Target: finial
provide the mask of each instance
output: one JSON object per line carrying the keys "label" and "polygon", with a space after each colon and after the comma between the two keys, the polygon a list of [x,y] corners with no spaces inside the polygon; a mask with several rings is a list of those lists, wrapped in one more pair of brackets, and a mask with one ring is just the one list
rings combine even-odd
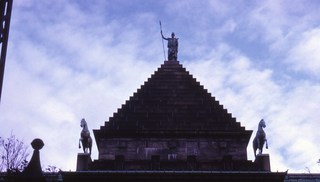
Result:
{"label": "finial", "polygon": [[41,139],[37,138],[35,139],[31,142],[31,144],[32,148],[36,150],[39,150],[43,148],[44,144],[44,143]]}
{"label": "finial", "polygon": [[42,172],[40,160],[40,154],[39,150],[44,146],[44,142],[41,139],[37,138],[31,142],[31,145],[34,150],[33,154],[30,161],[28,165],[24,170],[18,177],[18,181],[30,181],[45,182],[46,180]]}

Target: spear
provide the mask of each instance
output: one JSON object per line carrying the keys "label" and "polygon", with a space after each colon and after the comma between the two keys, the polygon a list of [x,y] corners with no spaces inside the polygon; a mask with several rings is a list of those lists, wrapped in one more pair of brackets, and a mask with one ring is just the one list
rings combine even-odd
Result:
{"label": "spear", "polygon": [[[162,37],[161,38],[163,47],[164,59],[165,61],[166,59],[166,58],[164,46],[164,42]],[[162,28],[161,21],[159,21],[160,26],[161,36],[164,36],[162,34]]]}

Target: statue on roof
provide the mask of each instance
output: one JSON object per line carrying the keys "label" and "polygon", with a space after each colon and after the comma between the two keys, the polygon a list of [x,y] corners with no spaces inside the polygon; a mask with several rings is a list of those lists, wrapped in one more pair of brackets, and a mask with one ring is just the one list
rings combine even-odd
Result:
{"label": "statue on roof", "polygon": [[162,30],[161,29],[161,34],[163,39],[168,41],[167,48],[168,46],[168,60],[177,60],[178,46],[178,38],[175,38],[175,36],[174,32],[172,32],[171,37],[166,38],[166,37],[163,36]]}
{"label": "statue on roof", "polygon": [[82,144],[83,152],[86,153],[92,154],[91,153],[92,143],[92,139],[90,135],[90,132],[88,128],[87,123],[84,118],[83,118],[80,123],[80,126],[83,128],[80,135],[81,136],[79,140],[79,148],[81,148],[80,141]]}
{"label": "statue on roof", "polygon": [[262,129],[266,127],[265,121],[262,119],[261,119],[258,126],[258,130],[255,137],[253,141],[253,144],[254,154],[256,158],[256,150],[259,149],[259,154],[262,154],[264,143],[266,143],[266,149],[268,149],[268,145],[266,137],[266,134],[264,130]]}

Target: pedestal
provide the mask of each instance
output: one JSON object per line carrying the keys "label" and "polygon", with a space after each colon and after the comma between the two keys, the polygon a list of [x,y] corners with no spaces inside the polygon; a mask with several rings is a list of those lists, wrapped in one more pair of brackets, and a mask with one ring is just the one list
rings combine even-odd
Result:
{"label": "pedestal", "polygon": [[78,153],[77,160],[77,167],[76,171],[87,171],[88,169],[89,164],[93,161],[92,160],[91,157],[89,153]]}
{"label": "pedestal", "polygon": [[257,169],[257,170],[262,171],[271,171],[270,164],[270,159],[269,154],[258,154],[256,157],[255,161],[254,162]]}

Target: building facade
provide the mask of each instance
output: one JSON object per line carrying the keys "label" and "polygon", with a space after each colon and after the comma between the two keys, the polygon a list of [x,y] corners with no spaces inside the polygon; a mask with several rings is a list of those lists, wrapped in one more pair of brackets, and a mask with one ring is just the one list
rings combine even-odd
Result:
{"label": "building facade", "polygon": [[77,172],[62,173],[65,180],[90,179],[101,181],[108,179],[112,181],[125,180],[125,181],[146,179],[151,181],[240,181],[283,181],[287,173],[271,173],[269,155],[259,155],[256,161],[247,160],[247,147],[252,134],[252,130],[246,130],[202,85],[177,61],[165,61],[138,90],[99,129],[93,130],[99,153],[98,159],[91,162],[83,162],[88,160],[83,157],[77,161],[81,164]]}

